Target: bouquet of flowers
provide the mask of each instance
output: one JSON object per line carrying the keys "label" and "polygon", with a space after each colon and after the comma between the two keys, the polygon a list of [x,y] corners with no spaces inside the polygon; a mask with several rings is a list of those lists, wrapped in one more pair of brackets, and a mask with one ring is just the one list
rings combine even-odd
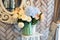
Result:
{"label": "bouquet of flowers", "polygon": [[30,6],[26,7],[24,11],[23,8],[19,9],[17,8],[14,13],[16,14],[12,17],[19,19],[17,20],[18,26],[18,27],[23,29],[22,33],[25,35],[29,35],[32,34],[33,31],[31,30],[33,29],[32,25],[35,25],[40,19],[41,12],[40,11],[38,8]]}
{"label": "bouquet of flowers", "polygon": [[26,8],[25,13],[26,15],[31,17],[32,19],[32,25],[36,24],[40,19],[40,17],[41,13],[39,9],[35,7],[30,6]]}

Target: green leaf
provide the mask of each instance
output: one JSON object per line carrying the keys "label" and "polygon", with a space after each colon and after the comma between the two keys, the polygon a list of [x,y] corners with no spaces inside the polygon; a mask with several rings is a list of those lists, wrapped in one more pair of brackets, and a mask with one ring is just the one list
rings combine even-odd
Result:
{"label": "green leaf", "polygon": [[36,24],[38,21],[38,19],[37,21],[34,17],[32,20],[32,25]]}

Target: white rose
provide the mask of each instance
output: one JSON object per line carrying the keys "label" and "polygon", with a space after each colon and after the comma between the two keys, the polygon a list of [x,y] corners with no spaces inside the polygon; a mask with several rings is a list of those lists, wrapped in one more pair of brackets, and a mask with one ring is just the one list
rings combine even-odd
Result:
{"label": "white rose", "polygon": [[31,20],[31,17],[27,17],[27,21],[30,22],[31,22],[32,18]]}
{"label": "white rose", "polygon": [[18,25],[19,28],[23,28],[24,27],[24,23],[23,22],[19,22]]}

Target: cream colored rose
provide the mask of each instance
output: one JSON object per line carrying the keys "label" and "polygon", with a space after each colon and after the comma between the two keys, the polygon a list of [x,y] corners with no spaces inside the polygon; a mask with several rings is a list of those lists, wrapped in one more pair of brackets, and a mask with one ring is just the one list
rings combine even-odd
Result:
{"label": "cream colored rose", "polygon": [[14,14],[13,17],[14,18],[18,18],[18,14]]}
{"label": "cream colored rose", "polygon": [[31,17],[27,17],[27,22],[31,22],[32,18],[31,20]]}
{"label": "cream colored rose", "polygon": [[24,27],[24,23],[23,22],[19,22],[18,25],[19,28],[23,28]]}

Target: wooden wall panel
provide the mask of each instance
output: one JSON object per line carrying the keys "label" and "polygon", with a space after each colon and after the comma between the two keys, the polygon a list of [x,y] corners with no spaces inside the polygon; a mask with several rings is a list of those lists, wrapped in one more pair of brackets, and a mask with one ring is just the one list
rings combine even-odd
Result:
{"label": "wooden wall panel", "polygon": [[55,6],[54,10],[55,8],[54,13],[54,20],[52,21],[57,22],[58,18],[58,10],[59,6],[58,8],[59,4],[60,1],[59,0],[55,0]]}

